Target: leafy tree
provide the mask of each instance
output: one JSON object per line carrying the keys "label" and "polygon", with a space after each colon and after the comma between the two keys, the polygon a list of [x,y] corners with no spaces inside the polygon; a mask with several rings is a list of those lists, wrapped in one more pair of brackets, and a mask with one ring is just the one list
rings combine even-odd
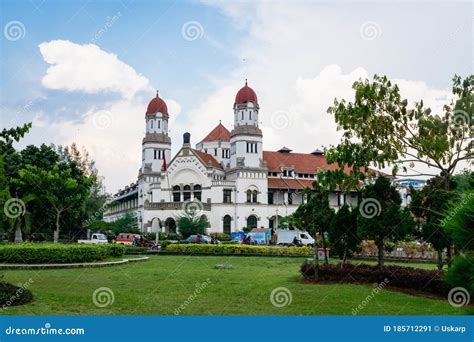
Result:
{"label": "leafy tree", "polygon": [[137,217],[133,214],[129,212],[124,215],[124,216],[117,220],[109,223],[109,230],[111,230],[115,236],[121,233],[139,233]]}
{"label": "leafy tree", "polygon": [[317,232],[320,235],[325,256],[325,262],[328,263],[326,241],[325,236],[330,227],[334,215],[334,211],[330,206],[329,201],[328,192],[321,188],[318,184],[314,184],[314,189],[307,203],[301,204],[293,214],[291,220],[296,228],[307,230],[310,235],[315,236]]}
{"label": "leafy tree", "polygon": [[197,211],[190,210],[177,217],[177,226],[180,234],[185,238],[189,237],[190,235],[201,234],[205,234],[208,225],[208,221],[205,215],[199,215]]}
{"label": "leafy tree", "polygon": [[408,211],[401,210],[401,197],[398,191],[390,182],[390,180],[384,177],[378,177],[374,183],[368,185],[363,189],[361,194],[362,200],[359,206],[359,214],[357,220],[361,239],[373,239],[378,249],[378,266],[384,266],[384,253],[386,240],[395,241],[403,239],[406,234],[413,226],[413,222]]}
{"label": "leafy tree", "polygon": [[22,126],[14,128],[9,129],[5,128],[0,132],[0,155],[4,155],[10,152],[13,148],[13,142],[17,142],[29,131],[32,126],[31,123],[29,123]]}
{"label": "leafy tree", "polygon": [[460,250],[466,253],[470,253],[474,258],[474,190],[467,191],[455,201],[454,200],[445,212],[445,216],[441,223],[445,230],[452,238],[456,247]]}
{"label": "leafy tree", "polygon": [[352,256],[352,255],[356,250],[360,241],[357,234],[357,220],[358,208],[350,210],[350,207],[345,203],[337,212],[333,218],[329,231],[329,239],[331,243],[332,250],[337,254],[342,261],[342,265],[346,262],[347,258]]}
{"label": "leafy tree", "polygon": [[425,187],[417,191],[413,189],[411,190],[412,201],[410,207],[415,216],[419,218],[421,223],[421,234],[422,238],[431,243],[436,250],[438,255],[438,269],[441,270],[443,266],[442,253],[445,248],[448,252],[448,266],[450,263],[450,257],[451,243],[449,235],[443,228],[442,221],[449,206],[449,202],[457,197],[455,191],[446,191],[447,188],[454,188],[453,181],[448,181],[452,184],[444,185],[445,179],[441,177],[434,177],[428,181]]}
{"label": "leafy tree", "polygon": [[54,211],[55,215],[55,219],[54,242],[58,242],[60,229],[60,223],[61,215],[71,210],[78,205],[80,207],[89,194],[89,185],[93,182],[93,178],[84,177],[80,182],[73,177],[71,168],[63,165],[57,165],[51,170],[43,170],[33,166],[28,166],[24,169],[19,171],[19,178],[17,183],[23,188],[27,188],[36,194],[37,197],[49,203]]}
{"label": "leafy tree", "polygon": [[445,179],[445,185],[449,184],[448,179],[452,176],[460,162],[465,161],[472,164],[474,142],[471,135],[470,116],[474,108],[474,76],[472,75],[463,80],[457,75],[453,80],[453,93],[458,100],[445,105],[443,114],[433,114],[430,108],[425,108],[422,100],[411,109],[407,100],[401,97],[398,86],[386,78],[375,75],[373,81],[361,80],[354,83],[355,96],[354,103],[336,99],[333,106],[327,111],[334,116],[339,129],[344,131],[342,141],[339,145],[326,149],[326,156],[329,163],[337,163],[340,167],[336,170],[319,171],[318,178],[327,187],[355,188],[360,184],[360,180],[366,179],[369,166],[382,168],[391,166],[393,176],[402,171],[406,174],[418,165],[426,165],[432,170],[436,170],[437,174],[415,172],[414,176],[426,175],[431,176],[439,175]]}
{"label": "leafy tree", "polygon": [[4,215],[4,209],[6,202],[11,198],[7,182],[4,171],[4,166],[3,155],[0,154],[0,208],[1,212],[0,219],[0,225],[3,231],[7,231],[10,226],[10,221],[6,215]]}

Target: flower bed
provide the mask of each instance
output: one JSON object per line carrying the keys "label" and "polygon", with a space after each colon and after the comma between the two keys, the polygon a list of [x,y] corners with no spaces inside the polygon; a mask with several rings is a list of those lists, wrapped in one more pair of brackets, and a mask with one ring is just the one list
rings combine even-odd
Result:
{"label": "flower bed", "polygon": [[[409,267],[395,266],[387,266],[381,267],[368,265],[364,264],[356,265],[349,263],[341,266],[341,264],[335,265],[320,265],[318,272],[318,281],[335,281],[343,283],[367,283],[371,284],[385,282],[387,286],[429,292],[441,295],[446,295],[449,291],[449,287],[442,279],[442,273],[435,270],[426,270]],[[306,263],[301,266],[300,272],[307,281],[317,282],[315,279],[315,264]]]}
{"label": "flower bed", "polygon": [[188,254],[202,254],[225,255],[252,255],[287,256],[300,256],[309,257],[313,255],[313,249],[309,247],[287,247],[265,246],[240,245],[238,244],[221,244],[217,245],[211,244],[169,244],[164,251],[165,253]]}
{"label": "flower bed", "polygon": [[103,260],[109,257],[118,257],[124,255],[126,249],[124,246],[115,244],[100,245],[64,244],[23,243],[21,244],[0,245],[0,262],[6,263],[23,264],[73,263],[90,262]]}

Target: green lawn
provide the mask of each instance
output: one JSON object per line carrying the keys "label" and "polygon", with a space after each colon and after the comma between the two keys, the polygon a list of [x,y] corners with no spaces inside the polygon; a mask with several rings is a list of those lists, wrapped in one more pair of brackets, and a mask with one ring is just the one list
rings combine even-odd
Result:
{"label": "green lawn", "polygon": [[[191,315],[291,315],[332,314],[349,315],[373,290],[372,285],[349,285],[345,284],[327,285],[301,284],[296,281],[300,278],[299,267],[304,258],[253,257],[165,256],[152,256],[149,261],[104,268],[49,270],[3,271],[4,279],[14,284],[23,283],[31,278],[33,282],[30,288],[36,299],[34,303],[20,307],[11,307],[1,313],[11,315],[64,315],[72,314],[171,315],[183,304],[180,314]],[[383,290],[367,303],[359,314],[409,315],[434,314],[472,314],[473,310],[452,308],[446,300],[432,299]],[[93,292],[99,287],[108,287],[113,291],[115,299],[113,304],[103,308],[96,307],[92,300]],[[271,304],[270,293],[277,287],[286,287],[292,293],[292,303],[283,307],[276,307]],[[214,265],[224,263],[233,265],[233,269],[215,269]],[[198,294],[196,289],[208,279],[209,283]],[[425,268],[436,266],[428,264],[420,264]],[[195,297],[184,305],[190,296]],[[405,264],[414,267],[419,266],[415,264]]]}

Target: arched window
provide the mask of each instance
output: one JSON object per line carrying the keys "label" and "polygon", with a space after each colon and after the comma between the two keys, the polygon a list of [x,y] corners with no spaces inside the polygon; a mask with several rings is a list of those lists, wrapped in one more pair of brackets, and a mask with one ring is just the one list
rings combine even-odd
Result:
{"label": "arched window", "polygon": [[183,201],[187,201],[191,199],[191,187],[189,185],[185,185],[183,189]]}
{"label": "arched window", "polygon": [[161,120],[157,120],[158,128],[159,130],[160,128],[160,124]]}
{"label": "arched window", "polygon": [[257,203],[258,192],[259,191],[255,190],[253,191],[252,192],[252,201],[253,203]]}
{"label": "arched window", "polygon": [[229,215],[225,215],[223,219],[223,233],[226,234],[231,235],[231,216]]}
{"label": "arched window", "polygon": [[179,186],[174,186],[173,189],[173,201],[175,202],[179,202],[181,201],[181,197],[180,188]]}
{"label": "arched window", "polygon": [[247,219],[247,227],[253,228],[257,228],[257,217],[254,215],[250,215]]}
{"label": "arched window", "polygon": [[247,190],[246,195],[247,193],[247,203],[251,203],[252,192],[251,190]]}
{"label": "arched window", "polygon": [[201,201],[202,199],[201,200],[202,189],[200,185],[194,185],[193,194],[194,199]]}
{"label": "arched window", "polygon": [[153,120],[150,120],[150,125],[152,129],[153,127]]}

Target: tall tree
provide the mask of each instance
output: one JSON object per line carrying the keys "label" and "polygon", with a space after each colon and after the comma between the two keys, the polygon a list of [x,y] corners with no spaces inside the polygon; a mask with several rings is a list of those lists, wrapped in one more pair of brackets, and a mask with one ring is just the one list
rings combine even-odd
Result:
{"label": "tall tree", "polygon": [[450,201],[455,199],[458,195],[453,191],[446,191],[447,188],[454,188],[453,182],[449,179],[450,185],[443,184],[446,180],[441,177],[435,177],[427,181],[426,186],[422,189],[417,191],[412,189],[411,194],[412,200],[410,207],[415,216],[421,219],[421,234],[424,239],[432,244],[438,255],[438,268],[440,271],[443,267],[443,261],[442,256],[445,249],[447,250],[448,260],[448,265],[450,265],[450,256],[451,242],[449,234],[444,229],[442,223],[445,213],[449,206]]}
{"label": "tall tree", "polygon": [[89,188],[93,178],[86,177],[80,182],[74,178],[69,167],[62,165],[57,165],[51,170],[43,170],[33,166],[28,166],[19,172],[18,184],[24,188],[29,188],[36,193],[37,197],[49,203],[53,209],[55,214],[55,219],[54,242],[58,242],[60,229],[60,223],[61,215],[71,210],[78,205],[80,207],[89,194]]}
{"label": "tall tree", "polygon": [[332,221],[329,231],[329,238],[331,245],[333,251],[337,253],[343,264],[346,262],[347,258],[352,256],[360,242],[357,231],[357,218],[358,208],[352,209],[345,203],[337,212]]}
{"label": "tall tree", "polygon": [[361,239],[370,239],[374,240],[378,250],[378,266],[384,266],[384,256],[385,244],[388,240],[395,241],[403,239],[406,234],[413,226],[413,222],[409,214],[401,209],[401,196],[397,189],[391,185],[390,180],[384,177],[378,177],[375,182],[366,186],[361,193],[361,201],[359,205],[359,214],[357,222]]}
{"label": "tall tree", "polygon": [[[474,144],[471,132],[471,116],[474,110],[474,74],[462,80],[458,75],[453,78],[453,93],[458,99],[444,106],[444,113],[432,113],[431,109],[424,106],[423,100],[410,107],[407,100],[401,97],[398,86],[386,78],[375,75],[373,81],[361,80],[354,83],[355,96],[354,103],[336,99],[333,106],[327,111],[334,116],[338,129],[343,131],[342,141],[339,145],[326,149],[328,163],[338,163],[338,170],[321,171],[318,177],[323,184],[331,186],[352,187],[366,177],[370,166],[381,168],[390,166],[394,176],[403,171],[404,175],[417,176],[423,175],[430,176],[439,175],[445,179],[445,185],[449,184],[448,180],[454,173],[458,165],[464,161],[472,165]],[[421,165],[427,166],[435,172],[425,173],[416,171],[412,169]],[[407,170],[412,170],[414,174],[409,174]]]}
{"label": "tall tree", "polygon": [[328,192],[315,183],[314,188],[310,195],[308,202],[300,205],[292,216],[293,217],[291,221],[299,228],[306,230],[314,237],[318,232],[321,238],[321,239],[325,257],[325,263],[328,263],[326,240],[326,236],[331,224],[334,214],[334,210],[330,206]]}

